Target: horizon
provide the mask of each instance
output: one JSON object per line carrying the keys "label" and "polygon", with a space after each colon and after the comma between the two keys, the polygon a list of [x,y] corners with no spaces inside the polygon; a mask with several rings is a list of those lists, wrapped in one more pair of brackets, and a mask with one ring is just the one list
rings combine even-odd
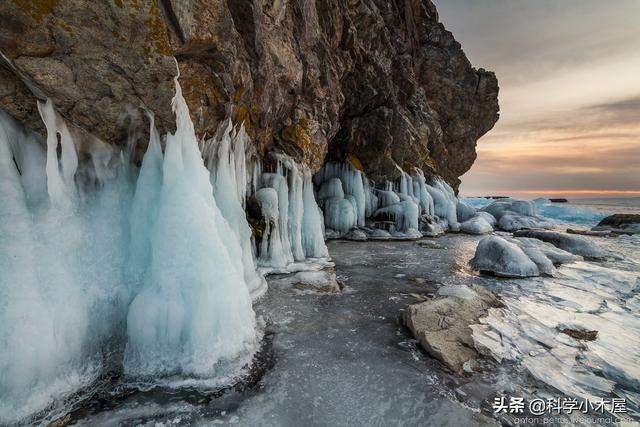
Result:
{"label": "horizon", "polygon": [[461,44],[473,67],[495,71],[500,87],[500,118],[495,127],[478,141],[476,162],[461,179],[460,194],[505,195],[530,198],[543,197],[587,198],[592,197],[640,197],[640,68],[640,27],[636,24],[640,11],[640,2],[621,0],[613,5],[591,0],[566,0],[561,3],[545,0],[537,2],[494,0],[475,2],[468,0],[434,0],[442,22]]}

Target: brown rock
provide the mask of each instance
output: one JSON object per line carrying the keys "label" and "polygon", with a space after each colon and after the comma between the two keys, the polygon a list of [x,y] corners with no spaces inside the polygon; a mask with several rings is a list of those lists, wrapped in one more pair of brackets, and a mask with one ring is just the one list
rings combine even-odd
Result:
{"label": "brown rock", "polygon": [[479,355],[474,347],[470,325],[477,323],[479,318],[485,315],[489,308],[501,306],[499,300],[490,292],[478,286],[471,288],[463,286],[452,286],[439,289],[437,298],[409,306],[403,314],[404,322],[428,354],[442,362],[453,371],[458,373],[462,372],[464,363],[475,358]]}
{"label": "brown rock", "polygon": [[475,142],[498,120],[498,83],[493,73],[472,68],[454,37],[439,23],[436,9],[430,0],[406,0],[400,3],[375,0],[272,1],[242,0],[229,1],[175,0],[125,2],[117,0],[94,2],[83,0],[33,2],[10,0],[0,3],[0,48],[6,60],[0,73],[0,106],[33,129],[43,132],[35,106],[35,98],[50,97],[64,117],[108,142],[121,143],[123,133],[117,119],[126,108],[144,106],[155,112],[161,133],[174,128],[170,105],[177,60],[181,74],[180,81],[199,136],[212,135],[221,119],[228,117],[244,123],[262,154],[275,146],[316,170],[327,158],[355,161],[374,180],[396,176],[396,163],[408,171],[413,166],[441,175],[455,187],[475,159]]}
{"label": "brown rock", "polygon": [[559,331],[573,338],[579,340],[592,341],[596,339],[599,331],[593,330],[582,330],[566,328]]}

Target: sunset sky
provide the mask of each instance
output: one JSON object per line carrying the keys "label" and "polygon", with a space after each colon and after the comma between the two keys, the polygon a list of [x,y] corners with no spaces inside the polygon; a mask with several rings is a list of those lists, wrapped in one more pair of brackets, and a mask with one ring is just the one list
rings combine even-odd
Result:
{"label": "sunset sky", "polygon": [[435,0],[441,20],[460,42],[473,65],[495,71],[499,81],[501,117],[494,129],[480,140],[477,147],[478,159],[470,171],[462,177],[461,194],[467,195],[506,194],[524,197],[551,196],[563,197],[640,196],[640,0]]}

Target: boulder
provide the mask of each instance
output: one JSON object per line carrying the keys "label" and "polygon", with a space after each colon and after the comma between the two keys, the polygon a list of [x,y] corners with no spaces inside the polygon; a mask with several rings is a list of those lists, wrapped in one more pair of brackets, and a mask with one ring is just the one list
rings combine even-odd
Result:
{"label": "boulder", "polygon": [[594,231],[610,231],[620,233],[626,233],[633,234],[640,233],[640,214],[614,214],[606,217],[598,223],[599,224],[591,229]]}
{"label": "boulder", "polygon": [[411,305],[403,312],[403,321],[429,355],[439,360],[456,373],[462,373],[464,364],[475,359],[478,355],[473,346],[472,332],[470,325],[477,323],[479,318],[484,316],[489,308],[502,305],[494,294],[477,285],[472,288],[461,286],[446,286],[439,289],[437,295],[434,299]]}
{"label": "boulder", "polygon": [[539,276],[540,272],[537,266],[525,253],[517,244],[508,241],[498,236],[487,236],[480,241],[476,249],[475,256],[469,263],[473,268],[482,272],[488,272],[500,277],[517,278]]}

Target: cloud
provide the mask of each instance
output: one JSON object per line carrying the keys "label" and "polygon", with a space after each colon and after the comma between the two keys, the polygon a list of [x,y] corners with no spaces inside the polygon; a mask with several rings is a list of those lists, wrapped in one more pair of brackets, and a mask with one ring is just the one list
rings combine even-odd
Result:
{"label": "cloud", "polygon": [[462,179],[462,192],[481,194],[498,192],[573,191],[629,192],[640,191],[640,31],[637,19],[640,14],[640,2],[636,0],[618,0],[612,3],[599,0],[435,0],[441,20],[460,42],[472,63],[497,72],[500,88],[501,119],[493,130],[478,142],[478,157],[473,167]]}

